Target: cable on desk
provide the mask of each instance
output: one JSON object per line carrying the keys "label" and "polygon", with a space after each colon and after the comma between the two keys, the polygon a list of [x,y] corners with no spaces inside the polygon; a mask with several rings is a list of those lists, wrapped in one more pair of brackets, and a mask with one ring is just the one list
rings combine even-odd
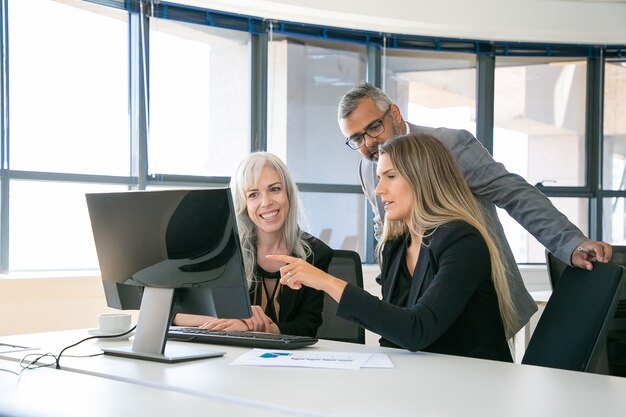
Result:
{"label": "cable on desk", "polygon": [[[90,339],[111,338],[116,338],[127,335],[136,329],[135,325],[132,328],[122,333],[103,336],[91,336],[83,339],[62,349],[58,356],[51,353],[39,354],[30,353],[26,355],[20,360],[19,365],[22,368],[20,372],[16,372],[8,369],[0,368],[0,372],[6,372],[14,374],[18,376],[26,369],[35,369],[45,367],[55,366],[56,369],[61,369],[60,362],[61,357],[66,350],[76,346]],[[100,353],[87,355],[66,355],[66,357],[80,358],[83,357],[92,357],[102,355],[101,351]],[[49,363],[41,363],[43,358],[53,358],[53,361]],[[34,356],[33,360],[27,359]]]}
{"label": "cable on desk", "polygon": [[70,358],[83,358],[100,356],[104,354],[103,352],[98,352],[100,353],[96,353],[87,355],[64,355],[65,357]]}
{"label": "cable on desk", "polygon": [[[112,338],[117,338],[128,334],[135,330],[136,325],[128,330],[122,333],[104,336],[91,336],[83,339],[77,342],[62,349],[56,357],[56,369],[61,369],[60,365],[60,361],[61,357],[66,350],[76,346],[88,340],[94,339],[98,339],[103,338],[101,339]],[[96,355],[87,355],[83,357],[98,356],[100,353]]]}
{"label": "cable on desk", "polygon": [[[37,368],[53,366],[56,362],[56,356],[51,353],[39,354],[28,354],[21,359],[18,365],[22,368],[19,372],[16,372],[8,369],[0,368],[0,371],[11,373],[20,376],[23,371],[27,369],[37,369]],[[54,358],[54,361],[49,363],[41,363],[40,361],[47,357]],[[36,357],[32,360],[29,360],[30,357]]]}
{"label": "cable on desk", "polygon": [[19,373],[8,369],[0,368],[0,372],[5,372],[13,374],[19,376],[21,372]]}
{"label": "cable on desk", "polygon": [[[43,367],[49,367],[55,365],[57,359],[55,355],[51,353],[39,354],[35,354],[31,353],[26,355],[19,361],[19,366],[23,368],[21,372],[27,369],[35,369]],[[41,360],[48,357],[53,358],[54,361],[50,363],[40,363]],[[30,357],[35,357],[35,359],[31,361],[26,360]]]}

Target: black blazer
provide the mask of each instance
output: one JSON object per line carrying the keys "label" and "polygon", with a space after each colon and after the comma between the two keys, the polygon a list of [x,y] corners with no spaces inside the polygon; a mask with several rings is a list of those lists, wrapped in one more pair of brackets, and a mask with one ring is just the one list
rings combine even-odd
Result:
{"label": "black blazer", "polygon": [[[280,306],[278,322],[276,323],[282,334],[311,336],[315,336],[319,327],[322,323],[322,312],[324,300],[324,292],[303,286],[300,290],[293,290],[286,285],[282,285],[278,297],[278,302]],[[312,249],[312,253],[306,260],[311,264],[327,273],[333,254],[333,250],[320,240],[305,233],[305,239]]]}
{"label": "black blazer", "polygon": [[380,345],[410,349],[505,361],[512,361],[500,316],[496,294],[491,278],[490,259],[485,241],[476,229],[465,222],[455,221],[439,227],[424,239],[413,276],[406,306],[397,306],[390,302],[396,288],[398,278],[406,264],[406,238],[398,238],[387,242],[382,255],[381,280],[383,301],[353,286],[347,287],[340,301],[337,314],[345,318],[354,320],[364,327],[381,335]]}

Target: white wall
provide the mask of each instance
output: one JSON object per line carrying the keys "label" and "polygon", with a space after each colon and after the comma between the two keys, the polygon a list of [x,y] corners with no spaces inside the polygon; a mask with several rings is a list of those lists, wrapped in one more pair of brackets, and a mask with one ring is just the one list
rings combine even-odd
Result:
{"label": "white wall", "polygon": [[477,40],[496,40],[596,44],[626,44],[626,0],[451,0],[388,0],[384,1],[350,0],[229,0],[180,0],[179,3],[210,9],[232,12],[257,17],[364,30],[386,33],[449,37]]}
{"label": "white wall", "polygon": [[[32,278],[28,277],[12,278],[0,278],[0,336],[5,335],[83,328],[93,328],[98,326],[98,314],[118,311],[107,307],[102,284],[100,277],[95,275],[68,276]],[[135,323],[138,316],[138,311],[132,311]]]}

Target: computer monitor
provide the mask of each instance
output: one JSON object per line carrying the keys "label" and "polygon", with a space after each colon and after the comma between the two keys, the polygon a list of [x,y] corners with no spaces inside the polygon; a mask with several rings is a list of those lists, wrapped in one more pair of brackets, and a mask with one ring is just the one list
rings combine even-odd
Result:
{"label": "computer monitor", "polygon": [[107,304],[116,309],[140,309],[139,317],[132,347],[102,350],[108,354],[165,362],[175,362],[219,355],[221,352],[208,351],[197,345],[166,347],[168,329],[176,313],[201,314],[225,318],[246,318],[251,316],[250,302],[230,188],[198,190],[133,191],[113,193],[86,194],[86,198]]}

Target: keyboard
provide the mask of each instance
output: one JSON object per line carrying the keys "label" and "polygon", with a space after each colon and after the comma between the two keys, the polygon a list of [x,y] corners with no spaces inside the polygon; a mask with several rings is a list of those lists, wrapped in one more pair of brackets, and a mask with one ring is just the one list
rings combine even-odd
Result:
{"label": "keyboard", "polygon": [[170,327],[168,334],[168,339],[181,341],[212,344],[218,344],[238,346],[253,348],[274,349],[295,349],[316,344],[318,339],[314,337],[257,332],[223,331],[210,330],[188,327]]}

